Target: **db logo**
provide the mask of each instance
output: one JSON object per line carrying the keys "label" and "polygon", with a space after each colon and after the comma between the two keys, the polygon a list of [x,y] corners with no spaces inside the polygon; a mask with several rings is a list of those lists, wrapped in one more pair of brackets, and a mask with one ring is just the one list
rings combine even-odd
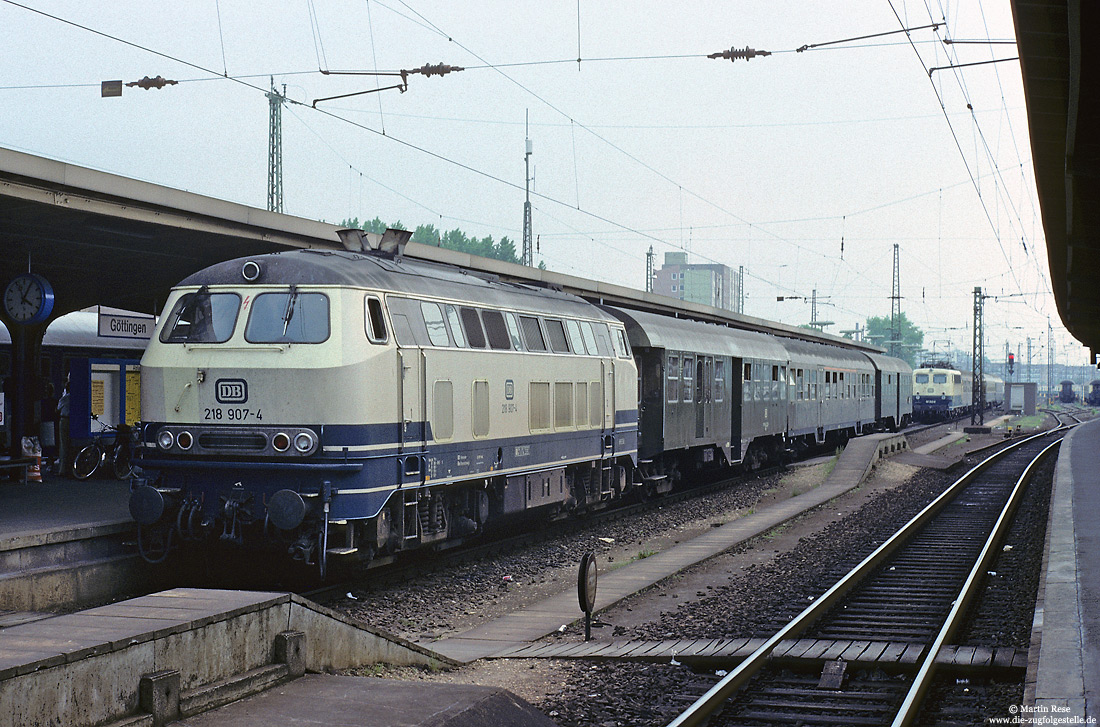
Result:
{"label": "db logo", "polygon": [[220,403],[230,404],[245,403],[248,398],[246,381],[242,379],[220,379],[216,381],[216,388],[215,392],[216,400]]}

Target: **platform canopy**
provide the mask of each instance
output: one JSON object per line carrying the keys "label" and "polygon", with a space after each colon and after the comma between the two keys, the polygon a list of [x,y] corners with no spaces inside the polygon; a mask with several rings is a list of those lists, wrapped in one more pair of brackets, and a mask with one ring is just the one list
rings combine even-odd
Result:
{"label": "platform canopy", "polygon": [[1100,354],[1100,123],[1100,78],[1097,47],[1093,45],[1100,30],[1100,4],[1086,0],[1012,0],[1012,5],[1029,123],[1033,163],[1046,240],[1052,287],[1062,322],[1069,331],[1096,354]]}

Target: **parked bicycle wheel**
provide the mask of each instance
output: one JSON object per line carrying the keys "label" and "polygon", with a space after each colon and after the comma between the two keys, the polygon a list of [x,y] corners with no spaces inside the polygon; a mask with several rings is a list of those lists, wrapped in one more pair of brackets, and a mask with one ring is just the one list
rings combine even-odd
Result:
{"label": "parked bicycle wheel", "polygon": [[113,470],[116,478],[120,480],[129,480],[133,475],[133,467],[129,452],[121,447],[115,450],[113,461]]}
{"label": "parked bicycle wheel", "polygon": [[87,445],[80,450],[74,459],[72,471],[75,478],[79,480],[85,480],[95,473],[104,457],[104,452],[98,443],[94,442]]}

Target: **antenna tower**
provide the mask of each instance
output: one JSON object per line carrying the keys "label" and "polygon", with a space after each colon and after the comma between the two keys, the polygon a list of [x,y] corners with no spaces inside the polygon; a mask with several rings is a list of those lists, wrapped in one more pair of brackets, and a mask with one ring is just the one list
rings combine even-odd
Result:
{"label": "antenna tower", "polygon": [[282,94],[278,92],[271,76],[271,90],[266,94],[269,101],[269,145],[267,206],[270,211],[283,212],[282,141],[281,122],[281,109],[286,97],[286,87],[284,83]]}
{"label": "antenna tower", "polygon": [[652,244],[648,250],[646,257],[647,265],[645,288],[645,292],[653,292],[654,268],[654,250]]}

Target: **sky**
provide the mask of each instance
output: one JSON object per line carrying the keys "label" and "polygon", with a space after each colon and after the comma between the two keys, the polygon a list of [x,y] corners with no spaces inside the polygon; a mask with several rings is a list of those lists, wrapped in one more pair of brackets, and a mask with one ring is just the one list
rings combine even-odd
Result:
{"label": "sky", "polygon": [[[986,354],[1003,361],[1006,343],[1023,358],[1030,335],[1035,363],[1045,362],[1048,316],[1053,327],[1057,362],[1086,364],[1088,354],[1060,325],[1050,286],[1019,68],[1016,53],[1009,1],[890,0],[734,2],[573,2],[393,0],[294,0],[278,4],[220,0],[177,3],[0,0],[0,146],[258,207],[266,207],[270,78],[290,101],[283,109],[284,212],[335,223],[353,217],[461,230],[472,236],[522,240],[525,138],[531,140],[533,226],[538,260],[554,271],[644,289],[647,253],[688,252],[690,261],[745,267],[745,314],[792,324],[808,323],[813,292],[831,333],[891,312],[894,245],[898,245],[901,309],[924,333],[928,350],[971,349],[974,287],[985,293]],[[444,76],[409,75],[407,87],[330,100],[320,99],[393,85],[394,76],[324,74],[320,71],[399,71],[432,63],[462,67]],[[179,82],[160,89],[126,88],[120,98],[101,98],[100,81],[159,76]],[[734,61],[706,58],[711,53],[747,47],[772,54]]]}

